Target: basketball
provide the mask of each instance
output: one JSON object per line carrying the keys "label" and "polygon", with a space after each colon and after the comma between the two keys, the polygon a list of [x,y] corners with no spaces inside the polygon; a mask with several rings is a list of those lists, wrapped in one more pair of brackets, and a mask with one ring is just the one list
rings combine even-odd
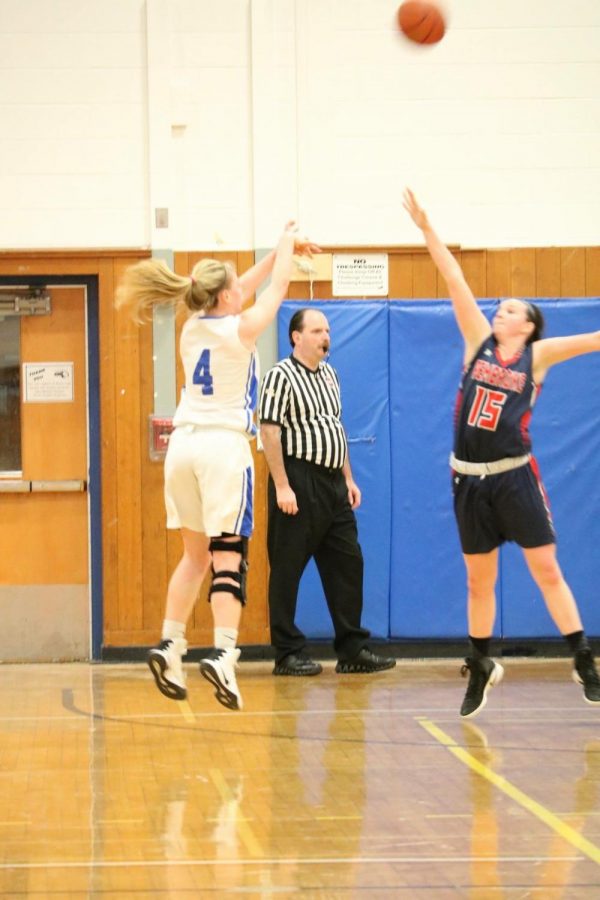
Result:
{"label": "basketball", "polygon": [[399,29],[411,41],[418,44],[434,44],[439,42],[445,34],[446,26],[443,14],[435,4],[428,2],[416,2],[416,0],[406,0],[399,8],[397,13]]}

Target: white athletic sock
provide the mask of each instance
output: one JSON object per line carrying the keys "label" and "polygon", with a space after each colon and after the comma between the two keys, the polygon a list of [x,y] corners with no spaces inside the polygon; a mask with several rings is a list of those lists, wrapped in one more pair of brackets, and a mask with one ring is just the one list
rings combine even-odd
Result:
{"label": "white athletic sock", "polygon": [[218,649],[226,649],[235,648],[238,634],[238,630],[233,628],[215,627],[214,630],[214,646]]}
{"label": "white athletic sock", "polygon": [[185,638],[185,632],[186,624],[175,620],[164,619],[162,629],[162,640],[173,640],[177,638]]}

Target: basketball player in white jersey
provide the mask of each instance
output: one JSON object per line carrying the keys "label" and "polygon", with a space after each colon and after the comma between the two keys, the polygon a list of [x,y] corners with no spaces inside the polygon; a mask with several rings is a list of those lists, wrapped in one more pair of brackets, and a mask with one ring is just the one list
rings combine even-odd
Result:
{"label": "basketball player in white jersey", "polygon": [[[296,223],[288,222],[276,249],[240,277],[230,264],[208,259],[197,262],[189,276],[176,275],[161,260],[147,260],[127,269],[117,293],[117,305],[129,305],[138,322],[156,305],[186,304],[191,313],[181,332],[180,353],[185,373],[185,386],[175,417],[165,463],[165,497],[168,528],[180,529],[184,553],[169,582],[161,643],[149,651],[148,663],[160,691],[170,699],[182,700],[187,694],[182,658],[187,652],[186,627],[208,568],[213,576],[209,595],[214,623],[214,650],[199,663],[202,675],[213,684],[218,702],[231,709],[242,709],[242,700],[234,671],[241,651],[236,646],[242,608],[246,601],[247,544],[253,528],[253,463],[249,443],[256,433],[254,414],[259,376],[255,340],[273,320],[287,292],[293,253],[310,255],[319,248],[296,235]],[[243,304],[270,273],[272,281],[252,306],[242,312]]]}

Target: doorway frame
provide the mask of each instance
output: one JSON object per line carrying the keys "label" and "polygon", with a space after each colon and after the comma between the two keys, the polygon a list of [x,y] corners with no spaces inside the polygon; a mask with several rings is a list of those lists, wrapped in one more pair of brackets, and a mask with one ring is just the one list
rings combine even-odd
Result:
{"label": "doorway frame", "polygon": [[0,275],[0,287],[60,287],[81,287],[85,290],[87,382],[88,440],[89,548],[90,656],[91,661],[101,661],[103,636],[103,561],[102,516],[101,452],[100,385],[99,310],[99,275],[82,275],[33,274],[25,276]]}

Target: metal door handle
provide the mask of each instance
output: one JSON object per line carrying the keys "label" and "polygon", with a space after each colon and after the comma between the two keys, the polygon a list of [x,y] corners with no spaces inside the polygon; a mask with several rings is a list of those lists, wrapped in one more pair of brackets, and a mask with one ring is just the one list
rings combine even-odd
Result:
{"label": "metal door handle", "polygon": [[71,479],[63,480],[37,480],[33,481],[16,479],[0,479],[0,493],[18,493],[41,492],[86,492],[88,483],[84,480]]}
{"label": "metal door handle", "polygon": [[0,479],[0,493],[19,493],[30,492],[31,488],[31,482],[18,479]]}
{"label": "metal door handle", "polygon": [[31,492],[81,492],[85,491],[87,486],[86,481],[82,480],[66,479],[68,480],[43,480],[31,481]]}

